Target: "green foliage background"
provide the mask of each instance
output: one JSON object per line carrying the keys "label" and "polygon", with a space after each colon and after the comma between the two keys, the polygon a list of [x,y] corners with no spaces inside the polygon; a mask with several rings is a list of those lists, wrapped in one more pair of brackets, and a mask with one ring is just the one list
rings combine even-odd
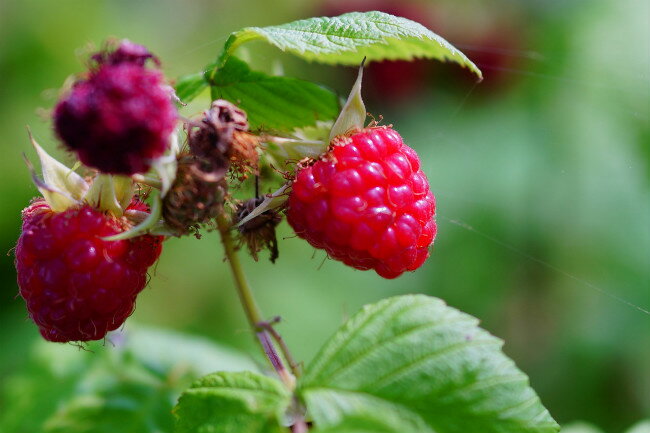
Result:
{"label": "green foliage background", "polygon": [[[245,259],[245,265],[265,313],[284,317],[280,330],[299,359],[307,361],[342,322],[360,306],[396,294],[425,293],[443,298],[451,305],[481,319],[483,327],[506,341],[505,351],[528,376],[548,409],[560,423],[583,419],[611,433],[619,433],[650,413],[650,316],[639,309],[650,309],[650,57],[650,36],[647,24],[650,6],[642,0],[553,2],[441,2],[413,2],[432,11],[443,7],[453,19],[456,35],[474,31],[482,23],[476,16],[509,19],[524,41],[520,49],[507,53],[518,62],[504,71],[485,69],[486,83],[475,87],[471,81],[449,81],[459,70],[443,65],[435,67],[418,95],[405,101],[368,99],[367,109],[391,122],[420,154],[438,202],[439,233],[431,259],[420,271],[391,282],[328,260],[292,235],[285,223],[280,228],[280,258],[276,265]],[[279,0],[272,5],[259,1],[72,1],[0,1],[0,180],[0,249],[10,251],[19,233],[19,212],[36,192],[23,165],[20,153],[32,154],[23,125],[29,124],[42,145],[53,152],[57,147],[49,124],[41,115],[54,104],[56,91],[70,74],[82,70],[83,46],[100,43],[107,36],[126,37],[146,45],[160,57],[169,78],[195,72],[215,59],[229,33],[242,27],[273,25],[322,13],[319,2]],[[255,350],[214,234],[201,239],[171,239],[127,329],[137,322],[197,334],[254,354]],[[24,370],[38,336],[17,293],[11,255],[0,257],[0,414],[10,407],[15,417],[22,416],[11,402],[30,391],[19,379],[43,374]],[[256,69],[270,73],[280,59],[288,76],[316,80],[346,95],[355,75],[353,70],[306,64],[265,45],[253,44],[246,53]],[[79,357],[99,357],[115,349],[108,343],[89,354],[72,350],[59,361],[61,369]],[[52,402],[67,394],[66,381],[46,377]],[[199,114],[208,104],[206,95],[185,109],[185,115]],[[504,75],[506,84],[490,86],[490,73]],[[119,356],[105,371],[122,370]],[[470,58],[480,52],[460,46]],[[455,38],[438,29],[452,44]]]}

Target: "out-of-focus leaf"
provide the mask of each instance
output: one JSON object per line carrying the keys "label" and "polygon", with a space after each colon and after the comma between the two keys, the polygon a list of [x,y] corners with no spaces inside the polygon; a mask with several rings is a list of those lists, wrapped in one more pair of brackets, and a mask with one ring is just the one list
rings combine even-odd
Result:
{"label": "out-of-focus leaf", "polygon": [[127,332],[110,334],[111,344],[90,343],[85,350],[72,346],[38,341],[23,369],[1,385],[2,399],[5,404],[0,414],[0,432],[31,433],[45,431],[49,433],[84,433],[107,432],[168,433],[173,430],[174,420],[171,410],[177,397],[194,380],[210,371],[255,369],[254,363],[246,356],[196,337],[130,325]]}
{"label": "out-of-focus leaf", "polygon": [[363,13],[354,12],[335,17],[322,17],[305,19],[277,26],[261,27],[248,27],[232,34],[227,41],[217,65],[223,65],[236,48],[250,41],[261,40],[307,60],[330,64],[349,65],[359,65],[365,56],[368,61],[395,60],[411,60],[415,58],[426,58],[454,62],[471,70],[477,77],[482,78],[481,71],[462,53],[441,37],[417,22],[376,11]]}
{"label": "out-of-focus leaf", "polygon": [[208,81],[206,80],[204,71],[199,73],[183,76],[177,82],[175,86],[176,95],[182,102],[190,102],[205,90],[209,85]]}
{"label": "out-of-focus leaf", "polygon": [[339,104],[337,96],[332,91],[313,83],[293,78],[267,75],[263,73],[251,70],[246,63],[235,57],[230,57],[223,67],[219,68],[211,81],[213,99],[224,98],[234,103],[247,112],[249,122],[252,129],[262,127],[286,131],[291,131],[295,128],[314,125],[319,121],[326,121],[333,120],[339,113]]}
{"label": "out-of-focus leaf", "polygon": [[650,433],[650,420],[644,420],[635,425],[629,429],[626,433]]}
{"label": "out-of-focus leaf", "polygon": [[601,430],[590,424],[585,423],[581,422],[576,422],[565,425],[561,428],[561,433],[603,433]]}
{"label": "out-of-focus leaf", "polygon": [[377,420],[403,419],[406,431],[424,431],[422,425],[437,433],[462,433],[471,432],[494,433],[556,433],[559,428],[528,383],[528,378],[501,351],[502,342],[477,326],[477,319],[446,306],[441,300],[421,295],[390,298],[365,307],[348,321],[325,345],[312,362],[300,384],[300,392],[315,423],[319,428],[333,428],[349,417]]}
{"label": "out-of-focus leaf", "polygon": [[129,332],[124,334],[125,345],[133,355],[142,365],[159,374],[183,367],[191,369],[196,377],[200,377],[214,371],[257,371],[258,367],[250,357],[231,348],[220,346],[205,338],[164,330],[152,328],[135,327]]}
{"label": "out-of-focus leaf", "polygon": [[287,431],[281,425],[282,416],[290,401],[290,395],[282,383],[277,380],[251,372],[240,372],[236,373],[220,372],[201,378],[182,394],[174,411],[178,420],[175,432],[182,433],[209,432],[214,433],[270,433]]}

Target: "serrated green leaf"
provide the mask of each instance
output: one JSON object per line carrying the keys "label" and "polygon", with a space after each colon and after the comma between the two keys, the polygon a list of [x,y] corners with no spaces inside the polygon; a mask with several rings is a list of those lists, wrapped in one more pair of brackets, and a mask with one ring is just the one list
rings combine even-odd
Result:
{"label": "serrated green leaf", "polygon": [[381,420],[373,419],[368,419],[362,416],[358,417],[353,417],[345,419],[341,424],[323,429],[319,428],[308,431],[311,433],[403,433],[411,430],[404,430],[399,426],[395,426],[388,424]]}
{"label": "serrated green leaf", "polygon": [[327,420],[325,424],[332,430],[335,426],[337,432],[341,429],[360,429],[385,432],[414,433],[435,433],[418,414],[407,408],[403,408],[396,404],[368,394],[351,391],[312,388],[305,395],[305,402],[310,411],[310,415],[316,420]]}
{"label": "serrated green leaf", "polygon": [[348,396],[358,394],[355,400],[365,412],[372,408],[361,403],[370,398],[384,401],[381,411],[385,417],[402,417],[405,410],[409,412],[409,420],[421,420],[435,433],[550,433],[560,431],[558,426],[528,384],[528,378],[501,351],[502,342],[477,326],[476,319],[444,304],[441,300],[421,295],[394,297],[365,307],[348,321],[326,344],[312,362],[299,386],[309,412],[318,428],[331,428],[349,413],[331,403],[331,399],[321,399],[319,394],[326,390],[344,393]]}
{"label": "serrated green leaf", "polygon": [[454,62],[469,69],[481,79],[481,71],[463,54],[444,39],[417,22],[376,11],[363,13],[354,12],[335,17],[320,17],[296,21],[278,26],[245,28],[232,34],[227,41],[217,64],[223,65],[239,46],[250,41],[263,40],[283,50],[308,60],[329,64],[350,65],[358,66],[365,56],[368,62],[386,60],[411,60],[415,58],[427,58]]}
{"label": "serrated green leaf", "polygon": [[231,101],[247,112],[249,123],[252,129],[263,128],[287,131],[300,127],[315,125],[319,121],[333,120],[338,115],[339,105],[337,96],[329,90],[313,83],[293,78],[267,75],[263,73],[251,70],[246,63],[234,57],[230,57],[223,67],[218,69],[212,80],[212,99],[222,98]]}
{"label": "serrated green leaf", "polygon": [[213,433],[272,433],[287,431],[281,425],[281,419],[290,402],[291,396],[282,383],[275,379],[251,372],[241,372],[235,373],[219,372],[204,377],[196,382],[182,394],[174,411],[177,418],[176,433],[208,432]]}

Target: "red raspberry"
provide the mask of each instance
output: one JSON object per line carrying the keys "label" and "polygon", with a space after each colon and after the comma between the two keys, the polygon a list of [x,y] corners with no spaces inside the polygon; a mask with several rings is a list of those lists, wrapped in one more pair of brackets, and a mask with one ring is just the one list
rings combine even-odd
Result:
{"label": "red raspberry", "polygon": [[[147,270],[159,257],[162,247],[162,236],[143,235],[129,240],[105,241],[104,237],[123,232],[129,226],[124,220],[108,216],[87,205],[68,209],[56,214],[43,199],[37,199],[22,212],[22,231],[15,249],[17,278],[21,296],[25,299],[30,316],[39,327],[40,332],[46,340],[59,342],[96,340],[104,337],[106,333],[119,327],[133,311],[137,294],[144,288],[147,282]],[[134,200],[129,209],[146,210],[145,204]]]}
{"label": "red raspberry", "polygon": [[168,87],[164,85],[162,74],[157,70],[144,67],[147,59],[153,57],[144,47],[125,41],[112,53],[99,53],[93,57],[98,64],[96,70],[91,70],[87,79],[78,81],[69,94],[59,101],[54,112],[54,123],[57,134],[70,150],[74,151],[83,163],[106,173],[129,175],[147,171],[151,160],[161,156],[168,149],[169,138],[175,127],[177,112]]}
{"label": "red raspberry", "polygon": [[325,249],[330,257],[360,270],[374,269],[383,278],[395,278],[404,272],[418,269],[429,256],[429,248],[436,234],[435,213],[435,201],[426,176],[420,169],[420,161],[415,151],[403,143],[399,134],[390,127],[367,128],[348,137],[336,138],[327,154],[312,165],[299,170],[293,183],[287,213],[288,221],[298,235],[317,248]]}

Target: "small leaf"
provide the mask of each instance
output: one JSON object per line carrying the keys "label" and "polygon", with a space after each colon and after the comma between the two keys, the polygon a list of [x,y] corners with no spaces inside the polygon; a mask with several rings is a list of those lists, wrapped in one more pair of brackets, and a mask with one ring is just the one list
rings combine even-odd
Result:
{"label": "small leaf", "polygon": [[[560,429],[528,384],[528,379],[501,351],[502,342],[477,326],[477,319],[446,306],[441,300],[421,295],[391,298],[365,307],[348,321],[325,345],[312,362],[300,384],[300,391],[317,428],[332,428],[356,411],[361,418],[374,406],[379,407],[384,419],[403,418],[407,426],[422,422],[435,433],[555,433]],[[325,391],[333,392],[355,404],[351,405],[331,404],[335,399]]]}
{"label": "small leaf", "polygon": [[367,115],[365,105],[362,98],[361,93],[363,74],[363,62],[359,69],[357,78],[347,100],[329,135],[330,143],[334,137],[345,134],[352,130],[358,130],[363,129]]}
{"label": "small leaf", "polygon": [[216,433],[278,433],[287,431],[281,425],[281,419],[290,402],[291,395],[278,380],[250,372],[227,373],[219,372],[204,377],[196,382],[182,394],[174,411],[177,418],[176,433],[193,433],[201,431]]}
{"label": "small leaf", "polygon": [[207,88],[208,88],[209,84],[205,77],[205,73],[203,71],[198,73],[185,76],[180,78],[176,84],[175,87],[176,96],[183,102],[188,102],[193,100]]}
{"label": "small leaf", "polygon": [[249,123],[253,130],[261,127],[286,131],[299,127],[314,125],[319,121],[333,120],[337,116],[339,109],[338,97],[331,91],[313,83],[293,78],[267,75],[263,73],[251,70],[246,63],[234,57],[230,57],[223,67],[218,69],[212,81],[212,95],[213,99],[223,98],[234,103],[247,112]]}
{"label": "small leaf", "polygon": [[250,41],[263,40],[284,51],[290,52],[307,60],[329,64],[350,65],[358,65],[365,56],[369,62],[385,60],[411,60],[415,58],[426,58],[454,62],[469,69],[481,80],[481,71],[463,54],[444,39],[420,24],[410,20],[380,12],[354,12],[335,17],[323,17],[301,20],[277,26],[244,28],[230,36],[216,65],[223,65],[239,46]]}

